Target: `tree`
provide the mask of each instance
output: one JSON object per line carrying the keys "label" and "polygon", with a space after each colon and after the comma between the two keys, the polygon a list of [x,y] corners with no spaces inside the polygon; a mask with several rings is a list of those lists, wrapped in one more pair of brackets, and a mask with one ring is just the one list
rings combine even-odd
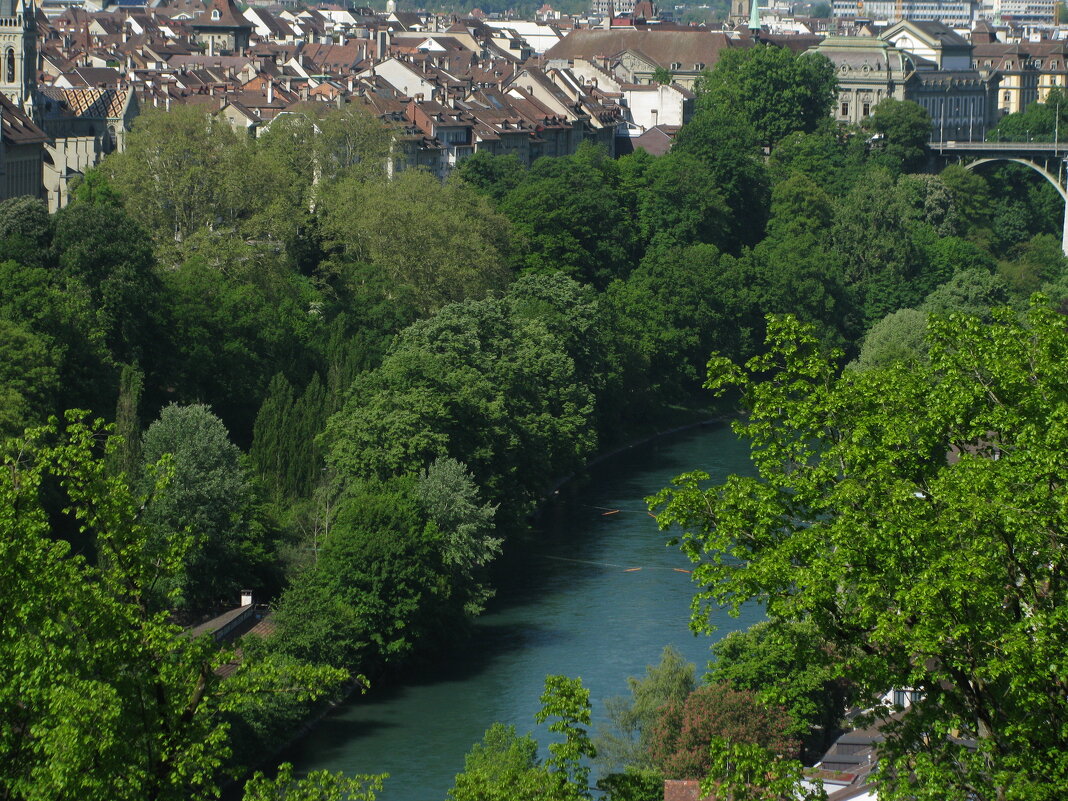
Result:
{"label": "tree", "polygon": [[148,233],[120,207],[104,204],[73,203],[55,214],[53,245],[61,272],[87,286],[109,350],[116,361],[127,363],[137,361],[155,365],[161,361],[164,353],[160,303],[163,290],[154,270],[155,262]]}
{"label": "tree", "polygon": [[760,141],[765,147],[772,148],[787,135],[796,131],[811,133],[828,116],[837,97],[837,80],[835,66],[826,56],[816,53],[797,54],[788,47],[760,46],[724,50],[712,71],[699,80],[696,87],[698,108],[720,108],[728,113],[739,115],[753,126]]}
{"label": "tree", "polygon": [[313,771],[303,778],[297,780],[293,774],[293,766],[287,762],[279,766],[277,776],[272,780],[258,772],[246,783],[242,801],[374,801],[376,792],[382,791],[383,782],[389,775],[347,777],[341,773],[331,773],[327,771]]}
{"label": "tree", "polygon": [[452,175],[485,194],[498,203],[512,190],[523,181],[527,169],[515,154],[496,155],[484,150],[480,150],[460,163]]}
{"label": "tree", "polygon": [[732,477],[722,486],[706,488],[700,471],[682,476],[653,501],[662,526],[680,525],[684,549],[697,564],[694,627],[707,631],[712,610],[760,598],[772,619],[809,620],[834,648],[846,674],[869,704],[890,687],[911,687],[919,700],[900,721],[883,721],[879,768],[880,798],[1054,799],[1068,789],[1066,671],[1060,655],[1065,651],[1062,536],[1067,450],[1060,418],[1068,393],[1062,362],[1068,339],[1062,317],[1038,302],[1024,318],[999,310],[989,324],[959,315],[929,321],[930,364],[896,365],[837,377],[835,362],[820,352],[811,332],[791,319],[776,319],[770,325],[767,354],[750,361],[744,370],[717,358],[710,363],[709,388],[740,387],[751,413],[734,427],[752,440],[758,478]]}
{"label": "tree", "polygon": [[1008,305],[1010,299],[1009,288],[1004,280],[999,276],[983,269],[967,269],[957,273],[948,281],[930,293],[920,308],[929,314],[947,315],[954,312],[989,320],[994,309]]}
{"label": "tree", "polygon": [[674,80],[674,76],[671,71],[663,67],[657,67],[654,71],[652,77],[653,82],[660,85],[670,85]]}
{"label": "tree", "polygon": [[146,229],[161,238],[180,241],[200,227],[214,223],[217,217],[231,218],[225,201],[232,154],[240,144],[237,135],[225,119],[221,120],[206,113],[201,105],[180,105],[172,110],[146,109],[139,117],[127,137],[124,151],[109,156],[101,166],[104,175],[124,199],[127,209]]}
{"label": "tree", "polygon": [[486,566],[500,553],[502,538],[492,536],[495,507],[489,504],[479,504],[477,485],[464,464],[448,457],[436,459],[425,471],[420,473],[416,486],[416,495],[429,520],[435,525],[441,537],[441,558],[444,565],[455,573],[454,586],[456,592],[470,594],[470,600],[464,604],[465,611],[472,616],[482,611],[483,604],[491,595],[491,591],[479,584],[474,575],[477,570]]}
{"label": "tree", "polygon": [[665,705],[684,701],[696,688],[695,665],[686,662],[676,649],[668,646],[663,650],[659,664],[647,666],[645,677],[627,677],[630,695],[606,699],[606,710],[610,725],[600,728],[594,740],[599,762],[610,772],[618,772],[628,767],[649,768],[653,766],[650,750],[652,731]]}
{"label": "tree", "polygon": [[184,612],[200,613],[212,611],[219,605],[232,605],[240,589],[252,584],[256,571],[266,559],[262,541],[263,533],[252,513],[253,490],[241,461],[241,451],[230,442],[225,425],[204,405],[181,406],[173,404],[165,408],[144,434],[141,448],[145,467],[155,464],[168,454],[174,473],[167,486],[155,495],[147,510],[146,520],[156,529],[154,547],[163,549],[172,538],[188,533],[192,538],[191,546],[185,555],[183,569],[175,575],[179,606]]}
{"label": "tree", "polygon": [[784,708],[794,722],[789,732],[802,740],[807,749],[822,754],[845,713],[851,699],[848,689],[840,679],[832,646],[822,640],[816,627],[809,622],[795,623],[779,620],[771,620],[756,624],[747,630],[732,632],[712,646],[714,659],[710,664],[707,680],[729,684],[732,688],[753,691],[763,703]]}
{"label": "tree", "polygon": [[60,356],[46,339],[22,326],[0,317],[0,339],[3,343],[0,361],[0,439],[15,436],[32,423],[38,423],[48,416],[59,383],[58,364]]}
{"label": "tree", "polygon": [[1068,121],[1068,99],[1062,89],[1056,88],[1049,92],[1043,102],[1030,103],[1023,111],[1005,115],[988,134],[988,141],[1024,141],[1053,142],[1059,131]]}
{"label": "tree", "polygon": [[407,657],[416,647],[450,632],[448,628],[462,618],[462,603],[454,602],[441,558],[440,535],[427,521],[414,496],[413,478],[400,478],[387,481],[352,482],[338,503],[336,517],[312,567],[294,577],[277,606],[278,648],[283,652],[307,661],[368,673]]}
{"label": "tree", "polygon": [[755,128],[744,116],[734,113],[723,107],[715,106],[699,110],[677,135],[672,153],[694,155],[709,169],[714,182],[710,185],[721,194],[732,214],[729,239],[722,245],[725,250],[736,252],[742,244],[753,245],[763,237],[769,202],[769,181]]}
{"label": "tree", "polygon": [[808,780],[799,761],[785,758],[780,754],[756,744],[736,742],[720,737],[712,739],[709,750],[710,762],[708,774],[701,780],[701,791],[723,801],[826,801],[827,797],[820,779]]}
{"label": "tree", "polygon": [[367,263],[380,273],[390,286],[410,289],[419,313],[429,314],[443,305],[505,288],[510,278],[507,261],[510,228],[506,220],[494,211],[485,198],[460,181],[442,183],[429,173],[406,169],[389,181],[366,181],[350,174],[322,190],[321,197],[322,230],[326,241],[352,263]]}
{"label": "tree", "polygon": [[589,691],[583,688],[580,679],[548,675],[541,699],[542,706],[534,717],[539,724],[555,717],[548,730],[563,735],[564,742],[553,742],[549,745],[550,757],[543,763],[538,759],[536,741],[529,735],[518,737],[514,727],[495,723],[486,733],[481,744],[475,745],[465,759],[465,770],[456,776],[455,786],[449,791],[449,801],[579,801],[590,798],[587,768],[582,760],[595,754],[584,727],[590,723]]}
{"label": "tree", "polygon": [[929,276],[922,245],[929,237],[930,226],[917,218],[917,211],[906,194],[898,191],[896,179],[888,170],[877,168],[869,171],[836,206],[833,225],[830,234],[832,247],[840,260],[843,282],[852,291],[865,323],[869,325],[892,311],[918,304],[934,287],[948,276]]}
{"label": "tree", "polygon": [[576,153],[568,157],[538,159],[520,184],[505,196],[499,206],[501,213],[510,218],[518,246],[518,264],[522,270],[538,273],[562,272],[575,280],[603,289],[614,277],[625,277],[631,266],[634,232],[617,186],[617,167],[601,148],[584,144]]}
{"label": "tree", "polygon": [[[327,427],[328,463],[344,479],[386,477],[418,472],[438,457],[448,456],[465,464],[491,503],[499,503],[509,516],[522,516],[534,497],[554,479],[579,465],[593,447],[594,396],[575,364],[587,342],[568,329],[564,313],[548,315],[538,308],[559,303],[561,312],[571,306],[571,321],[583,326],[592,311],[581,294],[572,306],[574,281],[558,276],[525,276],[506,298],[450,304],[431,318],[414,324],[400,334],[380,367],[357,378],[344,408],[331,418]],[[541,281],[560,288],[555,293],[542,286],[539,303],[522,300],[525,286]]]}
{"label": "tree", "polygon": [[731,226],[730,213],[723,198],[715,189],[715,176],[703,162],[691,154],[670,152],[656,159],[644,173],[646,185],[639,194],[638,211],[638,224],[643,240],[659,246],[670,245],[684,246],[701,243],[724,247],[727,243]]}
{"label": "tree", "polygon": [[702,685],[681,701],[674,701],[664,707],[650,735],[650,754],[655,765],[666,778],[695,779],[703,777],[711,767],[709,747],[715,738],[762,746],[781,756],[796,756],[798,742],[788,734],[791,727],[790,717],[783,708],[763,704],[753,692],[734,689],[724,683]]}
{"label": "tree", "polygon": [[[123,479],[112,474],[98,450],[99,443],[115,444],[109,433],[70,414],[65,428],[48,427],[31,430],[23,440],[5,444],[0,477],[0,668],[0,796],[20,801],[65,797],[97,801],[198,801],[218,797],[219,769],[229,755],[227,713],[259,696],[285,692],[313,699],[341,681],[343,673],[275,658],[241,660],[235,673],[223,682],[215,668],[234,660],[233,651],[218,651],[210,637],[192,638],[170,621],[167,610],[154,611],[148,601],[157,581],[165,579],[181,566],[186,538],[173,537],[163,550],[148,547],[150,532],[141,519],[146,498],[133,494]],[[41,500],[46,486],[94,543],[96,556],[92,563],[56,536]],[[159,466],[153,494],[167,481],[166,464]]]}
{"label": "tree", "polygon": [[44,266],[50,263],[53,222],[43,201],[28,195],[6,199],[0,203],[0,260],[13,259],[29,266]]}
{"label": "tree", "polygon": [[928,346],[926,340],[927,312],[910,308],[904,308],[887,314],[883,319],[875,323],[864,336],[858,357],[849,367],[861,370],[878,367],[886,367],[898,362],[909,364],[916,362],[926,362],[928,354]]}
{"label": "tree", "polygon": [[544,801],[557,788],[550,774],[540,764],[537,754],[538,745],[531,735],[518,736],[515,727],[494,723],[486,732],[481,743],[476,743],[465,758],[464,771],[456,776],[454,787],[449,790],[448,797],[451,801]]}
{"label": "tree", "polygon": [[878,153],[871,158],[873,162],[895,171],[912,171],[922,166],[926,158],[926,143],[931,134],[931,121],[926,109],[911,101],[901,101],[888,97],[874,106],[869,117],[863,123],[865,129],[880,136],[877,145]]}

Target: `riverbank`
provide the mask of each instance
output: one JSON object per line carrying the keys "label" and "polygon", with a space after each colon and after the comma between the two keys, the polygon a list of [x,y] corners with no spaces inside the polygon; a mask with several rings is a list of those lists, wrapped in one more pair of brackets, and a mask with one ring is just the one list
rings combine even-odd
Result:
{"label": "riverbank", "polygon": [[[507,533],[506,544],[509,554],[514,550],[524,548],[543,511],[561,501],[561,489],[570,484],[577,493],[597,468],[658,440],[693,429],[723,423],[728,417],[726,404],[703,407],[670,407],[631,432],[629,437],[588,460],[582,468],[556,480],[548,492],[543,495],[527,524]],[[428,675],[439,675],[450,667],[458,658],[462,660],[479,625],[477,618],[466,632],[458,632],[451,642],[426,644],[402,664],[395,664],[369,678],[375,698],[393,692],[407,683],[425,681]],[[313,706],[308,716],[294,729],[287,731],[283,743],[261,756],[256,767],[262,768],[306,738],[325,720],[341,708],[360,702],[354,694],[362,685],[354,681],[331,700]],[[513,566],[492,567],[492,584],[501,588]]]}
{"label": "riverbank", "polygon": [[[323,720],[307,737],[282,756],[303,772],[318,769],[393,773],[379,801],[442,801],[470,748],[494,721],[516,726],[519,732],[531,731],[544,747],[553,737],[532,724],[547,673],[581,676],[594,701],[594,725],[605,722],[604,699],[627,692],[626,679],[658,661],[663,646],[670,644],[700,666],[708,660],[709,638],[695,638],[688,628],[692,587],[685,555],[670,547],[645,508],[644,499],[684,471],[700,467],[718,478],[737,472],[749,474],[748,449],[725,427],[697,423],[683,431],[623,450],[590,470],[587,480],[554,497],[528,537],[516,538],[497,564],[500,591],[461,649],[420,671],[406,671],[391,687],[379,682],[365,698],[356,697]],[[760,619],[761,611],[753,608],[737,619],[724,616],[721,633],[743,628]],[[620,510],[616,515],[603,516],[604,507]]]}

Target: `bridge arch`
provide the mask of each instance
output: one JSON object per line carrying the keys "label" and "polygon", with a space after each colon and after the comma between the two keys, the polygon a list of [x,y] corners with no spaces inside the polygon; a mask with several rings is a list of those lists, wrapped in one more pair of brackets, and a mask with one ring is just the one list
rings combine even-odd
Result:
{"label": "bridge arch", "polygon": [[973,170],[977,167],[990,163],[999,162],[1009,162],[1018,163],[1028,167],[1038,173],[1056,188],[1065,204],[1065,209],[1062,227],[1062,252],[1068,257],[1068,192],[1055,175],[1036,163],[1026,158],[1017,157],[1007,156],[992,156],[979,158],[964,165],[966,169]]}

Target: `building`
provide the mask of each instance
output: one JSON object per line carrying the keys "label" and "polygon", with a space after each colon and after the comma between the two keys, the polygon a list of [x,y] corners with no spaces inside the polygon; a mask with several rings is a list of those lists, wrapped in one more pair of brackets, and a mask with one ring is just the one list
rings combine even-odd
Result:
{"label": "building", "polygon": [[753,47],[755,43],[752,38],[738,34],[697,29],[646,29],[631,27],[620,27],[608,29],[575,29],[544,54],[545,68],[566,68],[579,59],[599,65],[625,83],[654,84],[654,74],[659,70],[671,71],[674,81],[689,89],[705,70],[713,67],[726,49]]}
{"label": "building", "polygon": [[887,98],[905,100],[905,85],[916,69],[913,57],[888,42],[870,37],[829,36],[812,50],[829,58],[837,69],[839,88],[838,99],[833,112],[835,120],[843,123],[860,124],[871,112],[875,105]]}
{"label": "building", "polygon": [[833,0],[832,6],[834,19],[845,22],[870,21],[934,21],[961,28],[970,28],[982,11],[981,3],[977,0]]}
{"label": "building", "polygon": [[0,95],[0,200],[26,195],[41,198],[43,193],[43,172],[45,156],[45,145],[48,141],[48,135],[40,128],[5,95]]}

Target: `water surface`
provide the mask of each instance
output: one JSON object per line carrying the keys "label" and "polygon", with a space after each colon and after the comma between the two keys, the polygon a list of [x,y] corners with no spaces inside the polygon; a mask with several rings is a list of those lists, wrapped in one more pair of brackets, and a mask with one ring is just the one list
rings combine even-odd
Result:
{"label": "water surface", "polygon": [[[461,651],[400,686],[352,700],[324,720],[285,756],[302,772],[322,768],[353,773],[391,773],[379,801],[443,801],[472,744],[496,721],[514,724],[520,732],[533,731],[543,744],[550,738],[532,722],[547,673],[579,676],[591,692],[595,721],[603,720],[604,698],[627,692],[626,677],[643,674],[647,665],[658,661],[663,646],[672,644],[703,671],[713,637],[696,637],[687,629],[693,588],[684,555],[669,546],[643,501],[681,473],[701,468],[720,481],[730,473],[753,474],[747,449],[724,424],[698,428],[631,449],[592,468],[589,480],[562,490],[558,502],[547,508],[533,537],[508,549],[497,570],[498,594]],[[722,615],[716,637],[759,621],[763,612],[754,605],[736,619]]]}

